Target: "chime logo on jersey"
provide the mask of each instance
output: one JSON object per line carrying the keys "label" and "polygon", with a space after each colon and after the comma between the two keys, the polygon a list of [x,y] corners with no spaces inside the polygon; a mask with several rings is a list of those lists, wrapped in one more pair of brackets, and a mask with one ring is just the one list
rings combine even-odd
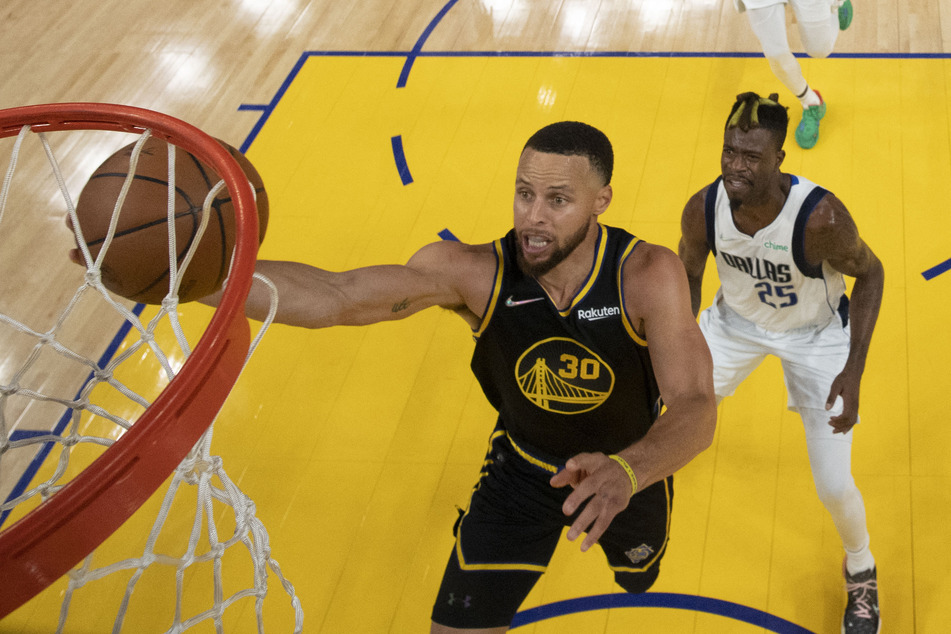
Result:
{"label": "chime logo on jersey", "polygon": [[601,358],[586,347],[571,339],[557,337],[540,341],[524,352],[516,363],[515,374],[520,390],[527,399],[544,410],[564,414],[574,414],[593,410],[603,403],[611,394],[615,379],[613,371]]}

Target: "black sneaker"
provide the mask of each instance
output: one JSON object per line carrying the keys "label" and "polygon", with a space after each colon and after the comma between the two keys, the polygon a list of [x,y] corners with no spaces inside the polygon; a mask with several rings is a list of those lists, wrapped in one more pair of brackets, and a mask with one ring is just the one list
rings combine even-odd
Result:
{"label": "black sneaker", "polygon": [[848,602],[846,607],[841,630],[843,634],[878,634],[881,629],[881,624],[878,601],[877,580],[877,571],[875,567],[852,576],[845,570],[846,589],[848,596]]}

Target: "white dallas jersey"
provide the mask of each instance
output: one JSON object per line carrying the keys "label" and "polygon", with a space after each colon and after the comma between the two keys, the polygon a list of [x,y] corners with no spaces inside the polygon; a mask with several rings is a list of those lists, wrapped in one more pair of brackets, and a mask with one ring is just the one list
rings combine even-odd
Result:
{"label": "white dallas jersey", "polygon": [[812,266],[805,260],[804,237],[806,223],[815,206],[829,192],[806,179],[791,174],[791,187],[785,203],[776,219],[750,237],[735,226],[727,194],[720,177],[711,185],[706,196],[705,211],[707,241],[714,255],[721,285],[716,302],[723,301],[742,317],[768,331],[779,332],[808,327],[824,327],[837,317],[845,327],[848,317],[848,302],[844,277],[825,262],[820,266]]}

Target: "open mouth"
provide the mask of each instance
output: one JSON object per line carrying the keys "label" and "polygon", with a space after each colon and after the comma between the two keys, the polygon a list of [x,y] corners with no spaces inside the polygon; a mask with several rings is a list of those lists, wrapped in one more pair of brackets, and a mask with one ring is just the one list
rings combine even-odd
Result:
{"label": "open mouth", "polygon": [[533,254],[542,253],[552,242],[551,238],[535,235],[523,235],[521,241],[523,252]]}
{"label": "open mouth", "polygon": [[740,177],[730,176],[724,176],[723,180],[725,185],[726,186],[732,189],[738,189],[747,188],[751,186],[751,182],[746,179]]}

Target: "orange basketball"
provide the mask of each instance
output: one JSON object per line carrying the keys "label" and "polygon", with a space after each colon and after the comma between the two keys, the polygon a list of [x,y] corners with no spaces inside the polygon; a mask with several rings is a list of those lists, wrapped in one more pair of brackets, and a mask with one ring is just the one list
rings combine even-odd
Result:
{"label": "orange basketball", "polygon": [[[137,302],[160,305],[169,290],[168,153],[165,140],[152,137],[146,141],[139,158],[131,186],[119,214],[115,236],[108,248],[101,267],[102,283],[113,293]],[[212,202],[208,224],[193,258],[184,272],[179,268],[179,302],[193,301],[217,291],[227,277],[235,240],[235,219],[230,193],[224,187]],[[92,257],[96,258],[107,234],[116,201],[128,173],[133,143],[113,154],[96,169],[82,190],[76,208],[78,220]],[[197,240],[206,196],[220,179],[210,167],[178,147],[175,160],[175,228],[177,259],[180,267],[192,243]],[[219,141],[239,163],[255,191],[259,222],[259,241],[264,239],[268,218],[268,198],[260,175],[244,155],[226,143]]]}

